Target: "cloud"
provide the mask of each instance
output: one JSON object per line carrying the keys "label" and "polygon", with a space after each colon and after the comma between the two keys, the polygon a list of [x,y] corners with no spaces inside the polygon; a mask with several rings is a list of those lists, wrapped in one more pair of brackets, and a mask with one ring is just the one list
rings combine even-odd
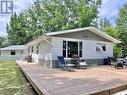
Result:
{"label": "cloud", "polygon": [[[33,0],[13,0],[13,5],[14,3],[13,7],[13,11],[17,13],[21,12],[22,10],[27,8],[32,4]],[[7,15],[0,14],[0,25],[1,23],[0,28],[0,36],[7,36],[6,29],[6,25],[10,20],[11,15],[7,14]],[[1,3],[2,0],[0,0]]]}
{"label": "cloud", "polygon": [[6,37],[7,36],[7,32],[3,31],[0,31],[0,36],[2,37]]}
{"label": "cloud", "polygon": [[24,9],[28,8],[29,7],[30,7],[33,2],[33,0],[15,0],[13,1],[14,3],[14,12],[17,12],[18,13]]}
{"label": "cloud", "polygon": [[115,21],[118,15],[118,10],[122,7],[123,7],[124,4],[127,3],[127,0],[102,0],[102,5],[100,9],[99,10],[100,14],[98,15],[102,18],[104,18],[105,17],[110,20],[112,24],[115,24]]}
{"label": "cloud", "polygon": [[[112,23],[114,24],[115,23],[115,19],[116,19],[118,13],[118,9],[122,7],[127,1],[127,0],[102,0],[102,4],[103,2],[102,6],[99,10],[100,14],[98,15],[102,18],[104,18],[104,17],[108,18],[111,22]],[[18,12],[20,12],[24,9],[28,8],[32,4],[34,0],[13,0],[14,6],[14,12],[20,13]],[[6,23],[7,23],[11,20],[9,20],[11,16],[12,15],[1,15],[0,13],[0,25],[1,23],[0,28],[0,36],[2,35],[6,36],[7,35],[6,30]]]}

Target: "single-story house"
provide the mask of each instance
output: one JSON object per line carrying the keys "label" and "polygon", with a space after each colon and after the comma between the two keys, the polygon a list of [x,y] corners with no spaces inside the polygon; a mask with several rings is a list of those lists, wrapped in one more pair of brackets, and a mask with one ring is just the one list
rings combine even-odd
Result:
{"label": "single-story house", "polygon": [[80,56],[81,58],[85,60],[87,64],[100,63],[102,63],[104,58],[111,57],[113,57],[113,44],[120,43],[120,41],[116,39],[93,27],[84,27],[86,28],[81,28],[69,30],[61,31],[56,32],[46,33],[38,38],[32,41],[27,44],[28,50],[28,54],[31,55],[32,55],[33,61],[33,62],[38,63],[42,63],[44,66],[49,67],[56,67],[58,63],[57,60],[57,56],[64,56],[65,59],[71,59],[74,54],[76,54]]}
{"label": "single-story house", "polygon": [[0,60],[13,60],[24,59],[25,55],[26,57],[26,53],[27,47],[24,45],[12,45],[14,46],[9,46],[4,48],[0,48]]}

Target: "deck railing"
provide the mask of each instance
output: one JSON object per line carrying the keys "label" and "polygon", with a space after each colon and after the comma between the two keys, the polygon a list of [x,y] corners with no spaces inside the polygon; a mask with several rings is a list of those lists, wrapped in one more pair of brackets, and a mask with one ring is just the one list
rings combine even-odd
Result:
{"label": "deck railing", "polygon": [[50,53],[43,53],[39,54],[32,54],[32,61],[35,63],[43,63],[45,67],[46,66],[48,65],[46,64],[50,65],[51,68],[52,65],[52,54]]}

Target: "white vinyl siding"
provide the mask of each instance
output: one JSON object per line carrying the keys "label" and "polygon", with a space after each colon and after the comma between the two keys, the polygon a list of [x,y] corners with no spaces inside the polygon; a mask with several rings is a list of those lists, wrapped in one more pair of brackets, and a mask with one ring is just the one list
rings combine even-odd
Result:
{"label": "white vinyl siding", "polygon": [[[35,63],[39,63],[39,60],[50,60],[51,58],[51,49],[52,47],[50,43],[51,40],[50,39],[46,39],[50,42],[48,42],[44,40],[40,41],[42,42],[36,43],[34,44],[29,46],[29,47],[33,47],[33,52],[30,52],[30,55],[32,55],[32,59],[34,60],[31,60]],[[37,47],[38,45],[38,49]],[[38,54],[37,52],[38,50]],[[31,50],[30,49],[30,51],[31,51]]]}
{"label": "white vinyl siding", "polygon": [[[45,41],[40,42],[42,43],[38,43],[40,44],[39,47],[39,53],[37,54],[50,53],[51,53],[51,45]],[[36,51],[37,49],[37,44],[36,46]]]}
{"label": "white vinyl siding", "polygon": [[[113,44],[111,43],[104,42],[98,41],[100,42],[96,41],[82,40],[78,40],[76,41],[82,42],[83,42],[82,45],[83,45],[82,50],[82,58],[85,59],[103,59],[108,57],[112,57],[113,55]],[[61,38],[59,38],[55,37],[57,38],[52,38],[52,46],[53,44],[52,50],[53,60],[57,60],[57,56],[62,56],[63,54],[63,42],[64,40],[71,41],[75,41],[77,40],[75,39]],[[106,51],[101,52],[97,52],[96,49],[97,43],[102,43],[106,45]]]}
{"label": "white vinyl siding", "polygon": [[[110,43],[105,43],[106,47],[106,51],[102,51],[98,52],[96,51],[96,47],[98,42],[94,41],[84,41],[83,46],[83,58],[86,59],[103,59],[108,57],[112,57],[113,55],[113,45]],[[102,43],[104,43],[103,41]]]}
{"label": "white vinyl siding", "polygon": [[[30,54],[37,54],[37,50],[38,50],[38,54],[51,53],[51,45],[44,40],[39,43],[34,44],[30,46],[29,46],[31,50],[32,48],[33,46],[33,53],[32,50],[31,51],[30,49]],[[38,45],[38,49],[37,47]],[[49,40],[49,42],[50,42],[50,41]]]}
{"label": "white vinyl siding", "polygon": [[57,60],[57,56],[62,56],[63,54],[62,55],[63,49],[63,40],[59,38],[52,38],[52,46],[53,44],[52,51],[52,56],[53,60]]}

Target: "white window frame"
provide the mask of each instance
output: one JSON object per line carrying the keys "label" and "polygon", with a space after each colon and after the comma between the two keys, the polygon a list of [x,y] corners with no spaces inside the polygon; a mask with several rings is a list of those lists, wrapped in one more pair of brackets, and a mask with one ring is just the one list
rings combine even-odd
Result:
{"label": "white window frame", "polygon": [[[68,55],[68,42],[77,42],[78,44],[78,54],[80,57],[79,53],[80,55],[80,50],[82,50],[82,54],[81,59],[83,56],[83,41],[77,41],[73,41],[63,40],[64,41],[62,42],[66,41],[66,57],[64,58],[69,58]],[[80,44],[80,42],[82,43],[82,49],[79,48]],[[63,49],[64,51],[63,46],[63,42],[62,44],[62,56],[63,54]]]}
{"label": "white window frame", "polygon": [[[105,52],[107,51],[106,44],[102,43],[97,43],[96,46],[96,52]],[[99,51],[97,51],[97,47],[100,47],[101,50]],[[105,46],[105,51],[104,51],[102,47]]]}

